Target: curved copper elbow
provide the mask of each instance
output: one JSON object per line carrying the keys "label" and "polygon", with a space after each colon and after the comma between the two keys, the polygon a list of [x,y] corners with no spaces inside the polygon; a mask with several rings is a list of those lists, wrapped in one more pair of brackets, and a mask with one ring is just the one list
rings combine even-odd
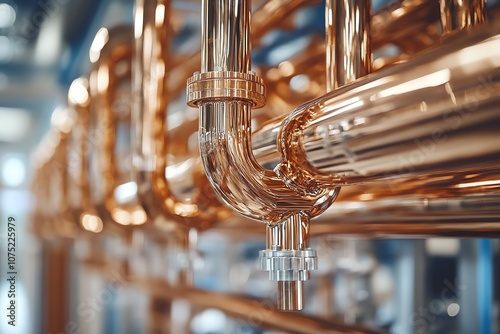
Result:
{"label": "curved copper elbow", "polygon": [[200,116],[199,142],[202,160],[207,176],[215,191],[226,204],[241,215],[268,223],[267,250],[261,252],[261,269],[270,271],[270,278],[279,282],[278,308],[284,310],[302,310],[302,281],[309,279],[309,271],[316,268],[315,252],[308,247],[309,231],[309,219],[326,210],[336,197],[339,188],[321,188],[314,194],[300,194],[289,188],[277,174],[261,167],[254,157],[251,144],[251,109],[262,107],[265,103],[265,90],[262,80],[250,71],[250,1],[224,0],[216,2],[202,1],[202,71],[188,80],[187,87],[188,105],[199,108]]}
{"label": "curved copper elbow", "polygon": [[[115,191],[119,185],[123,184],[130,180],[126,174],[131,168],[131,159],[121,160],[117,157],[117,144],[118,126],[120,122],[127,124],[130,120],[130,98],[126,96],[119,96],[120,90],[123,92],[124,83],[131,82],[131,63],[133,48],[133,28],[129,26],[118,26],[108,30],[103,27],[97,34],[91,47],[89,55],[93,66],[90,76],[90,97],[91,101],[90,110],[90,133],[89,144],[95,146],[91,148],[90,167],[91,184],[93,196],[92,201],[95,206],[100,217],[113,221],[122,226],[135,226],[144,224],[147,220],[147,216],[144,210],[139,204],[134,192],[130,191],[131,198],[124,199],[120,204],[115,197]],[[129,136],[125,131],[122,135]]]}
{"label": "curved copper elbow", "polygon": [[[194,191],[190,199],[180,200],[173,191],[166,174],[167,168],[167,154],[171,153],[170,148],[174,145],[172,135],[164,134],[167,127],[168,87],[170,56],[169,52],[170,34],[169,18],[170,14],[169,0],[140,0],[136,2],[135,31],[135,41],[136,49],[133,75],[136,92],[135,96],[136,102],[133,115],[135,127],[136,150],[134,167],[140,198],[149,216],[162,216],[177,223],[177,227],[203,229],[229,216],[229,210],[225,209],[217,199],[201,170],[194,170],[193,175],[194,185]],[[182,133],[183,137],[187,138],[186,133]]]}

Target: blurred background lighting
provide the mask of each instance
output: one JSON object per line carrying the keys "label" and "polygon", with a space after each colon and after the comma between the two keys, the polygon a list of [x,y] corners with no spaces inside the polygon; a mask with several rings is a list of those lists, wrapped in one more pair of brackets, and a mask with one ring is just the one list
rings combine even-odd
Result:
{"label": "blurred background lighting", "polygon": [[18,157],[14,156],[9,157],[5,158],[1,166],[1,176],[3,184],[9,187],[16,187],[20,186],[24,182],[26,175],[26,167],[24,162]]}
{"label": "blurred background lighting", "polygon": [[8,62],[12,59],[13,53],[13,49],[12,44],[10,40],[7,36],[0,36],[0,63],[4,63]]}
{"label": "blurred background lighting", "polygon": [[12,143],[21,141],[29,131],[31,127],[31,123],[32,119],[31,115],[27,111],[23,109],[13,108],[6,108],[0,107],[0,142],[8,142]]}
{"label": "blurred background lighting", "polygon": [[16,19],[16,13],[12,6],[8,4],[4,3],[0,3],[0,28],[7,28],[11,27],[14,23]]}
{"label": "blurred background lighting", "polygon": [[447,309],[447,312],[450,317],[454,317],[459,314],[460,308],[459,304],[455,303],[450,303]]}

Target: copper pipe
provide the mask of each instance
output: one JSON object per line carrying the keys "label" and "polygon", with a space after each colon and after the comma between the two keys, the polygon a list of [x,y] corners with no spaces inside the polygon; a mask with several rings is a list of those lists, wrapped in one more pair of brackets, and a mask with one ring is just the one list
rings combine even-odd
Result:
{"label": "copper pipe", "polygon": [[90,86],[87,78],[82,77],[74,80],[70,87],[68,94],[68,101],[71,108],[73,108],[77,115],[75,123],[70,134],[70,150],[67,162],[68,172],[68,187],[66,195],[70,200],[70,205],[68,215],[74,218],[72,220],[78,222],[79,227],[86,231],[97,233],[101,232],[103,228],[102,218],[98,217],[97,213],[92,205],[92,196],[90,190],[89,162],[89,157],[92,147],[90,135],[88,131],[90,130]]}
{"label": "copper pipe", "polygon": [[500,196],[498,191],[494,193],[479,193],[457,197],[445,198],[425,197],[409,195],[364,202],[356,201],[343,201],[336,203],[336,212],[326,213],[315,221],[311,230],[311,235],[334,234],[341,234],[360,235],[372,237],[404,236],[419,237],[437,236],[458,237],[500,237]]}
{"label": "copper pipe", "polygon": [[259,40],[269,31],[276,28],[283,20],[283,18],[287,18],[293,15],[294,12],[306,6],[313,6],[319,4],[318,0],[311,1],[297,0],[272,0],[270,1],[266,1],[258,8],[255,11],[252,15],[252,43],[258,44]]}
{"label": "copper pipe", "polygon": [[195,191],[190,200],[183,200],[177,198],[165,174],[167,167],[167,156],[172,140],[171,136],[165,136],[164,130],[167,126],[167,110],[168,100],[167,83],[170,60],[169,51],[170,36],[169,27],[170,6],[168,1],[158,0],[137,1],[135,23],[135,39],[134,84],[136,88],[138,98],[133,115],[135,127],[135,147],[134,170],[141,201],[150,217],[162,217],[174,221],[184,234],[191,228],[203,229],[228,216],[228,211],[217,199],[200,170],[195,169],[190,171],[199,175],[193,175]]}
{"label": "copper pipe", "polygon": [[70,319],[69,308],[69,293],[70,289],[69,284],[69,260],[68,243],[63,242],[58,244],[46,242],[43,246],[42,260],[45,268],[42,282],[43,282],[42,294],[41,296],[43,316],[42,317],[42,327],[44,333],[57,333],[64,332],[67,328]]}
{"label": "copper pipe", "polygon": [[[359,0],[346,0],[342,1],[328,0],[326,2],[325,20],[326,24],[326,73],[327,93],[352,82],[370,73],[372,68],[372,56],[370,36],[371,1]],[[355,292],[352,285],[348,284],[346,288],[346,293],[351,304],[354,299]],[[355,321],[355,309],[350,312],[345,312],[344,316],[347,322],[351,323]],[[348,241],[352,247],[355,247],[355,240]],[[352,281],[352,276],[347,274],[346,280]]]}
{"label": "copper pipe", "polygon": [[[439,5],[437,1],[429,0],[404,0],[378,12],[373,16],[371,25],[372,47],[374,51],[387,44],[392,43],[398,45],[406,39],[418,36],[424,36],[428,35],[427,28],[439,20]],[[427,40],[423,47],[427,47],[433,44],[439,40],[439,35],[432,34],[430,40]],[[422,49],[410,45],[411,49],[408,49],[404,43],[403,48],[407,52],[414,53]]]}
{"label": "copper pipe", "polygon": [[[499,98],[493,93],[497,85],[494,75],[498,69],[494,52],[498,46],[500,29],[499,25],[492,25],[486,29],[460,33],[442,46],[421,54],[406,62],[380,71],[362,80],[312,101],[293,112],[281,129],[281,120],[276,120],[254,138],[253,147],[260,154],[268,154],[274,150],[279,142],[298,147],[293,157],[281,164],[283,174],[291,175],[290,182],[307,192],[319,183],[318,175],[325,175],[320,179],[327,184],[346,185],[369,181],[399,178],[411,175],[420,175],[457,169],[466,170],[482,170],[498,166],[498,137],[493,127],[499,119],[492,106]],[[299,116],[308,123],[300,125],[304,132],[300,137],[291,127]],[[278,139],[276,135],[278,130],[284,136]],[[300,176],[293,173],[300,170]],[[306,119],[305,112],[310,114]]]}
{"label": "copper pipe", "polygon": [[191,303],[203,308],[215,308],[220,310],[231,316],[245,320],[251,323],[254,321],[258,322],[258,327],[266,328],[296,334],[337,334],[344,333],[359,334],[364,333],[368,334],[383,333],[360,325],[348,325],[336,320],[320,318],[301,314],[281,312],[274,309],[271,301],[252,299],[243,297],[205,291],[192,288],[174,288],[160,281],[149,281],[137,281],[136,283],[151,290],[153,293],[168,299],[186,299]]}
{"label": "copper pipe", "polygon": [[[374,14],[371,24],[371,34],[373,50],[377,50],[388,44],[392,43],[402,47],[405,52],[411,54],[415,53],[434,44],[439,41],[440,35],[434,30],[429,31],[429,27],[439,21],[439,4],[431,0],[404,0]],[[295,0],[291,1],[277,0],[270,0],[265,2],[252,13],[252,43],[259,44],[262,37],[276,26],[277,21],[282,21],[282,17],[290,17],[300,9],[317,4],[317,1]],[[202,53],[198,50],[184,59],[179,65],[172,68],[168,84],[171,100],[179,97],[185,87],[183,80],[188,78],[194,72],[199,69]],[[419,41],[418,47],[404,42],[410,38]]]}
{"label": "copper pipe", "polygon": [[[307,6],[311,6],[317,4],[318,0],[269,0],[264,2],[261,6],[254,11],[252,15],[252,39],[253,43],[259,44],[262,37],[263,37],[280,23],[284,17],[290,17],[299,10]],[[201,51],[197,50],[196,52],[184,59],[180,65],[172,68],[170,78],[168,82],[170,99],[172,100],[180,96],[185,89],[185,80],[191,76],[195,71],[199,70],[201,59]]]}
{"label": "copper pipe", "polygon": [[460,30],[480,24],[486,23],[486,13],[485,9],[486,5],[486,0],[440,0],[440,17],[442,28],[444,34],[450,34],[451,32]]}
{"label": "copper pipe", "polygon": [[[37,161],[34,163],[38,165],[39,176],[42,180],[36,190],[41,202],[36,208],[42,219],[36,221],[46,226],[41,226],[39,231],[43,237],[51,237],[45,233],[51,231],[57,231],[58,236],[65,238],[74,238],[77,232],[73,223],[68,195],[69,185],[68,166],[69,146],[69,137],[75,121],[75,116],[71,109],[57,109],[52,113],[51,124],[51,128],[48,135],[44,139],[38,150],[40,151],[35,155]],[[42,149],[45,153],[41,153]]]}
{"label": "copper pipe", "polygon": [[326,59],[327,93],[335,89],[351,82],[367,74],[371,71],[371,62],[370,31],[371,1],[341,0],[343,1],[327,0],[326,3],[325,20],[326,24]]}
{"label": "copper pipe", "polygon": [[[337,235],[341,237],[346,235],[362,237],[391,238],[409,237],[414,238],[437,237],[495,238],[500,236],[500,219],[499,194],[498,190],[491,192],[478,192],[474,190],[469,194],[455,197],[449,196],[400,195],[396,198],[383,198],[366,201],[339,199],[332,207],[323,214],[312,221],[309,233],[311,237],[326,235]],[[262,235],[263,231],[251,221],[241,220],[237,221],[229,220],[218,225],[211,233],[220,233],[235,238],[246,238],[250,235]]]}
{"label": "copper pipe", "polygon": [[97,149],[93,149],[89,160],[91,173],[92,201],[98,215],[91,214],[90,219],[99,219],[116,222],[118,226],[126,227],[142,225],[147,222],[147,216],[135,197],[126,203],[118,203],[114,194],[117,186],[126,182],[127,176],[124,170],[131,170],[131,160],[118,160],[116,151],[117,129],[120,122],[127,125],[129,113],[126,101],[119,98],[119,90],[124,88],[124,83],[131,81],[131,67],[133,30],[131,26],[118,26],[108,30],[103,28],[96,35],[90,51],[90,58],[93,66],[90,76],[91,116],[91,132],[94,132],[94,137],[90,139]]}
{"label": "copper pipe", "polygon": [[[251,108],[264,106],[264,87],[261,79],[250,71],[250,12],[249,1],[221,0],[215,3],[204,1],[202,5],[202,73],[197,73],[188,80],[188,102],[190,106],[199,106],[200,122],[199,138],[201,155],[206,174],[219,197],[234,210],[243,216],[266,222],[270,230],[280,229],[282,237],[273,239],[267,250],[261,252],[261,268],[270,271],[270,278],[281,281],[307,280],[309,271],[315,269],[315,252],[307,247],[308,233],[297,234],[294,221],[300,221],[308,230],[308,219],[324,211],[335,198],[337,194],[337,189],[323,188],[311,196],[302,196],[289,189],[277,175],[264,169],[256,162],[251,149]],[[279,243],[282,240],[297,240],[301,248],[296,250]],[[284,302],[279,305],[284,308],[290,306],[292,310],[301,310],[302,304]],[[281,262],[290,264],[296,260],[300,262],[292,267],[278,266]],[[302,290],[297,290],[292,293],[298,294]],[[303,298],[294,298],[296,302]]]}

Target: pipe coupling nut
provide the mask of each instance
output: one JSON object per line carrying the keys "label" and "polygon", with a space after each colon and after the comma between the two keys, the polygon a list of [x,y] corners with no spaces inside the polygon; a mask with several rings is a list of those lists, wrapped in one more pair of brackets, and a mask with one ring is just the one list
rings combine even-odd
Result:
{"label": "pipe coupling nut", "polygon": [[260,262],[260,269],[269,272],[269,279],[276,281],[305,281],[309,279],[309,271],[317,269],[317,258],[316,251],[310,248],[302,250],[263,250],[259,252]]}
{"label": "pipe coupling nut", "polygon": [[248,73],[229,71],[210,71],[212,72],[196,73],[187,80],[187,89],[186,96],[187,104],[192,107],[197,107],[200,102],[208,101],[234,99],[249,101],[253,104],[253,108],[260,108],[266,105],[265,96],[265,86],[263,80],[258,76],[252,72]]}

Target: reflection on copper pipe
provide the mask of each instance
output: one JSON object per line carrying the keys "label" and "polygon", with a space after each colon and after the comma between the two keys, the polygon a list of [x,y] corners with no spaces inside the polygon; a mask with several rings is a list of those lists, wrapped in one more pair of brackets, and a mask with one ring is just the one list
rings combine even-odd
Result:
{"label": "reflection on copper pipe", "polygon": [[[172,136],[164,132],[167,127],[167,110],[168,102],[167,83],[170,60],[169,51],[171,38],[169,28],[170,5],[168,1],[159,0],[137,1],[135,34],[136,52],[134,62],[134,84],[136,88],[138,97],[136,108],[132,111],[135,127],[134,135],[135,145],[134,171],[137,181],[140,198],[150,217],[164,217],[177,223],[177,227],[182,230],[181,234],[187,233],[190,228],[204,229],[228,216],[228,211],[217,199],[201,171],[195,169],[190,171],[198,174],[193,175],[195,190],[190,199],[186,200],[178,199],[173,192],[165,173],[167,169],[167,155],[170,147],[174,141]],[[182,138],[187,142],[186,131]]]}
{"label": "reflection on copper pipe", "polygon": [[[199,106],[200,122],[199,138],[201,155],[205,172],[216,192],[225,203],[241,215],[267,223],[270,229],[278,226],[287,240],[306,238],[297,242],[303,247],[307,247],[307,234],[297,234],[292,221],[300,221],[307,227],[309,218],[317,215],[325,210],[335,198],[338,192],[336,188],[321,188],[313,195],[303,196],[288,188],[276,174],[266,171],[256,162],[251,149],[251,108],[265,105],[263,81],[250,70],[250,57],[249,20],[250,8],[248,0],[226,0],[215,3],[203,1],[202,32],[202,73],[197,73],[187,81],[187,98],[189,106]],[[267,250],[261,251],[261,269],[270,271],[270,278],[283,281],[308,279],[307,271],[315,268],[315,251],[308,248],[296,250],[285,248],[283,244],[272,243]],[[294,310],[301,310],[301,305],[281,302],[281,306],[291,305]],[[292,264],[286,267],[279,267],[280,262]],[[272,239],[278,241],[283,239]]]}
{"label": "reflection on copper pipe", "polygon": [[[427,35],[427,28],[439,20],[439,5],[437,1],[429,0],[404,0],[378,12],[372,18],[371,32],[372,40],[372,49],[376,50],[389,43],[399,44],[399,41],[403,41],[410,37]],[[440,36],[437,34],[432,34],[427,46],[431,45],[438,41]],[[403,47],[406,52],[414,53],[422,49],[414,46],[408,45],[411,48],[407,49],[404,44]]]}
{"label": "reflection on copper pipe", "polygon": [[[493,93],[496,89],[495,73],[498,68],[495,51],[498,47],[500,26],[493,25],[480,31],[463,32],[440,47],[415,57],[405,63],[382,70],[361,81],[324,96],[300,107],[289,118],[289,124],[304,111],[314,111],[314,115],[305,128],[297,154],[304,148],[304,156],[296,156],[295,167],[290,167],[290,171],[302,171],[302,176],[295,176],[291,182],[307,191],[309,182],[312,190],[317,183],[319,174],[328,175],[323,181],[329,184],[350,184],[375,180],[395,178],[456,169],[483,169],[491,168],[498,164],[498,137],[492,126],[498,122],[493,106],[498,97]],[[275,135],[281,124],[279,119],[266,127],[266,132],[255,135],[252,146],[262,155],[276,149],[278,139]],[[286,129],[281,134],[292,135]],[[292,138],[279,138],[288,142]]]}
{"label": "reflection on copper pipe", "polygon": [[92,198],[90,190],[90,180],[88,166],[88,160],[92,147],[89,141],[90,135],[88,131],[90,130],[90,88],[88,80],[83,77],[74,80],[68,92],[68,101],[70,106],[76,112],[77,118],[70,134],[70,154],[67,161],[68,171],[68,186],[66,195],[70,202],[68,215],[72,217],[72,220],[77,222],[80,227],[89,232],[98,233],[102,231],[104,226],[101,218],[98,217],[92,205]]}
{"label": "reflection on copper pipe", "polygon": [[321,1],[315,0],[312,1],[308,0],[272,0],[266,1],[252,14],[252,40],[256,45],[266,32],[276,29],[283,21],[283,18],[288,18],[296,11],[306,6],[312,6],[316,5]]}
{"label": "reflection on copper pipe", "polygon": [[355,80],[367,74],[371,71],[371,62],[370,31],[371,1],[344,1],[326,0],[326,13],[325,17],[326,25],[326,62],[327,92],[331,91]]}
{"label": "reflection on copper pipe", "polygon": [[[132,191],[132,198],[125,202],[116,200],[115,193],[117,186],[129,180],[125,172],[131,168],[131,160],[117,158],[117,136],[119,124],[130,124],[128,108],[129,104],[119,92],[131,80],[131,67],[133,31],[132,26],[118,26],[108,30],[103,28],[96,35],[89,54],[93,66],[90,76],[91,116],[91,127],[89,132],[94,134],[89,140],[97,149],[93,150],[90,159],[90,169],[93,204],[96,208],[99,216],[104,222],[111,220],[122,226],[135,226],[144,224],[147,220],[146,213],[138,203]],[[130,89],[127,93],[130,95]]]}
{"label": "reflection on copper pipe", "polygon": [[486,5],[486,0],[440,0],[440,16],[443,33],[446,34],[487,22],[486,21],[486,13],[485,9]]}

